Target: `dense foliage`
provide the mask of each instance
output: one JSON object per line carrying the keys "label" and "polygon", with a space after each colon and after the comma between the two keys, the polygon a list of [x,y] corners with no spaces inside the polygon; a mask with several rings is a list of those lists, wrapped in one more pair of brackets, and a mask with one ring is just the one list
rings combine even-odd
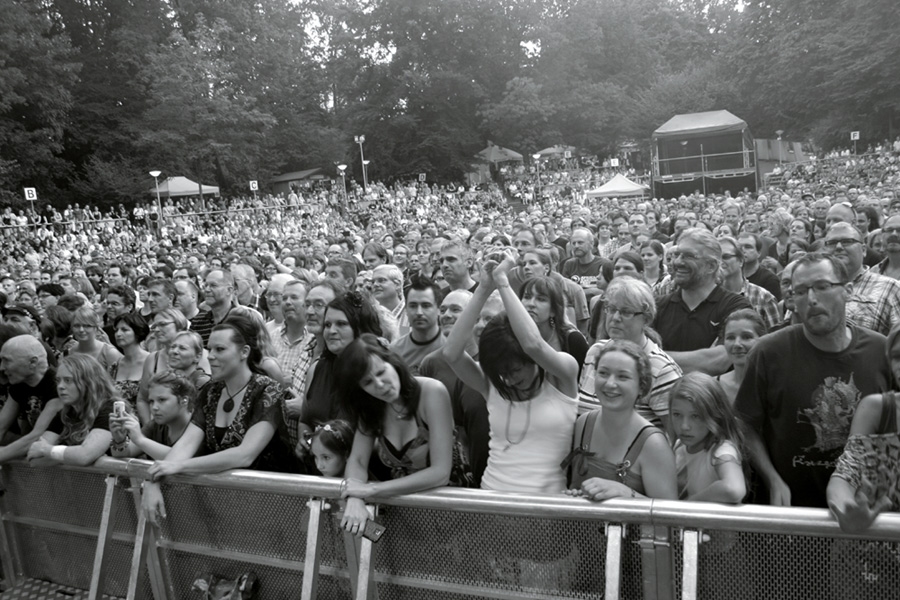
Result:
{"label": "dense foliage", "polygon": [[861,130],[863,144],[893,136],[900,105],[900,15],[895,0],[329,0],[0,0],[0,203],[21,203],[22,187],[37,187],[43,200],[105,204],[131,201],[145,193],[150,168],[219,185],[227,192],[245,190],[247,179],[265,180],[284,171],[318,167],[333,175],[335,163],[346,162],[355,178],[362,177],[356,134],[365,134],[370,178],[388,180],[425,172],[434,181],[456,180],[469,170],[473,155],[489,141],[527,153],[561,142],[604,156],[628,139],[645,145],[652,131],[675,113],[725,108],[747,120],[757,137],[772,137],[778,128],[789,138],[815,141],[823,146],[846,145],[848,131]]}

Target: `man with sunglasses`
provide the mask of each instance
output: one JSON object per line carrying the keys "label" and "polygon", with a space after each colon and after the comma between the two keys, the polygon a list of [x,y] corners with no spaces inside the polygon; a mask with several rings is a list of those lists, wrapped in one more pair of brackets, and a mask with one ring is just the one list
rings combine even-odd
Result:
{"label": "man with sunglasses", "polygon": [[844,222],[836,222],[828,228],[824,241],[824,252],[833,256],[845,266],[852,286],[846,309],[847,318],[854,323],[885,335],[889,333],[892,327],[900,323],[900,283],[893,279],[880,275],[873,269],[866,269],[863,264],[865,248],[860,231],[852,224]]}

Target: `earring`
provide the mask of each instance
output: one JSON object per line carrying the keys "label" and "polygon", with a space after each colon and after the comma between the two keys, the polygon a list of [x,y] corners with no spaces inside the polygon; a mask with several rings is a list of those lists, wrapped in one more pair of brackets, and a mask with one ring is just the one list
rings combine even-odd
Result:
{"label": "earring", "polygon": [[556,324],[555,317],[551,316],[549,318],[549,325],[552,327],[550,328],[555,328]]}

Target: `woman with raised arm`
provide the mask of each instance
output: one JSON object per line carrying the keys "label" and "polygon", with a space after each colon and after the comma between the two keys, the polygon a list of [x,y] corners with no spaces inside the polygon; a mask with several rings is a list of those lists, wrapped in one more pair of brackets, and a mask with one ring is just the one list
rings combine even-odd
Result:
{"label": "woman with raised arm", "polygon": [[[483,266],[484,277],[450,334],[443,349],[444,356],[460,379],[483,396],[487,402],[490,426],[489,455],[481,486],[487,489],[518,492],[562,492],[566,487],[565,474],[560,465],[569,451],[577,410],[577,385],[578,363],[570,354],[556,350],[543,339],[537,325],[509,285],[508,272],[516,263],[509,250],[491,255]],[[499,289],[506,313],[491,320],[481,333],[479,344],[479,365],[464,350],[469,336],[488,297],[494,289]]]}

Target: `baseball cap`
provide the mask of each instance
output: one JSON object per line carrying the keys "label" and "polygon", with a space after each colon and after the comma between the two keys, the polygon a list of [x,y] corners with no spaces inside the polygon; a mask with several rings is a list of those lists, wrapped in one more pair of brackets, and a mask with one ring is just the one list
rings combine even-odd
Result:
{"label": "baseball cap", "polygon": [[31,317],[38,324],[41,320],[40,313],[33,307],[22,303],[18,303],[11,306],[7,306],[2,309],[2,313],[3,317],[6,317],[10,314],[16,314]]}

